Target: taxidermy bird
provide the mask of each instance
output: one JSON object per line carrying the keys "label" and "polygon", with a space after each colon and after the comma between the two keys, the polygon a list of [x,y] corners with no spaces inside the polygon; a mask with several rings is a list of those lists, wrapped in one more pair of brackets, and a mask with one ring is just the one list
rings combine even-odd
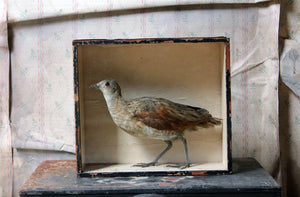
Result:
{"label": "taxidermy bird", "polygon": [[127,100],[122,97],[120,85],[114,80],[104,80],[89,87],[92,88],[100,89],[102,92],[106,101],[110,114],[115,124],[127,133],[137,137],[162,140],[167,144],[167,147],[159,154],[155,160],[149,163],[140,163],[133,166],[147,167],[156,165],[158,161],[172,146],[172,141],[177,140],[181,140],[184,146],[186,161],[185,165],[175,165],[171,167],[179,167],[183,169],[190,166],[190,161],[188,155],[188,151],[186,139],[184,137],[184,131],[189,130],[194,130],[198,127],[206,128],[221,124],[221,119],[215,118],[205,109],[182,104],[176,103],[163,98],[143,97],[130,100]]}

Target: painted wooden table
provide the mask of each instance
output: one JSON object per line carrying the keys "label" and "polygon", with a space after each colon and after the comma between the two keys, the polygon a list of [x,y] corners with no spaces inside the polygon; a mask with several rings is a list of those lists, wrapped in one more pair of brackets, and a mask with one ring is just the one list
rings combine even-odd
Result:
{"label": "painted wooden table", "polygon": [[229,196],[233,197],[237,196],[258,197],[265,196],[269,197],[280,196],[281,188],[269,174],[252,158],[242,158],[238,159],[233,159],[233,174],[229,175],[192,176],[163,176],[141,177],[108,177],[86,178],[78,178],[76,174],[76,161],[72,160],[67,160],[55,161],[51,160],[42,162],[20,190],[20,196],[98,196],[130,196],[145,197],[181,196],[208,196],[212,197],[219,196]]}

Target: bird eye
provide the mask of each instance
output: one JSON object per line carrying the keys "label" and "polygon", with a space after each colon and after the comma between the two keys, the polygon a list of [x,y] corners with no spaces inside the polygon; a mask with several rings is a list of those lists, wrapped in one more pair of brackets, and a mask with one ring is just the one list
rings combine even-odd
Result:
{"label": "bird eye", "polygon": [[105,86],[109,86],[110,84],[111,83],[107,82],[106,81]]}

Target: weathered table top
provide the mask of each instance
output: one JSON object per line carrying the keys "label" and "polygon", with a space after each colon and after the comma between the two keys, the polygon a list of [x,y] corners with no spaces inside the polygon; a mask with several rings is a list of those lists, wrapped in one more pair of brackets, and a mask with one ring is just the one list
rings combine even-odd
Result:
{"label": "weathered table top", "polygon": [[233,174],[229,175],[193,176],[174,176],[130,177],[107,177],[85,178],[78,178],[76,174],[76,161],[72,160],[65,160],[57,161],[52,160],[42,162],[29,179],[23,186],[20,192],[20,196],[68,196],[72,195],[93,196],[179,196],[258,196],[280,196],[281,187],[275,181],[254,159],[248,158],[233,159]]}

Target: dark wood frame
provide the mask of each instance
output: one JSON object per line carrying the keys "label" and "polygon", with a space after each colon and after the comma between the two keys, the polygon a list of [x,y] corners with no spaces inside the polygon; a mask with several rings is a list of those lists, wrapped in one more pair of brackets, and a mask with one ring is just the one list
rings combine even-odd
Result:
{"label": "dark wood frame", "polygon": [[[94,40],[74,40],[72,44],[73,44],[74,85],[75,114],[76,140],[77,169],[78,176],[83,177],[88,177],[105,176],[109,177],[120,176],[156,176],[179,175],[207,175],[228,174],[232,173],[232,145],[231,122],[231,89],[230,82],[231,84],[230,67],[230,39],[225,37],[210,37],[208,38],[168,38],[134,39],[124,39],[108,40],[104,39]],[[226,92],[227,114],[227,141],[228,145],[227,148],[228,170],[212,171],[169,171],[131,172],[123,172],[101,173],[87,173],[83,171],[82,166],[82,161],[80,120],[79,89],[79,82],[78,59],[78,46],[85,45],[96,45],[119,44],[136,44],[171,43],[189,43],[212,42],[225,42],[225,51],[226,81]]]}

